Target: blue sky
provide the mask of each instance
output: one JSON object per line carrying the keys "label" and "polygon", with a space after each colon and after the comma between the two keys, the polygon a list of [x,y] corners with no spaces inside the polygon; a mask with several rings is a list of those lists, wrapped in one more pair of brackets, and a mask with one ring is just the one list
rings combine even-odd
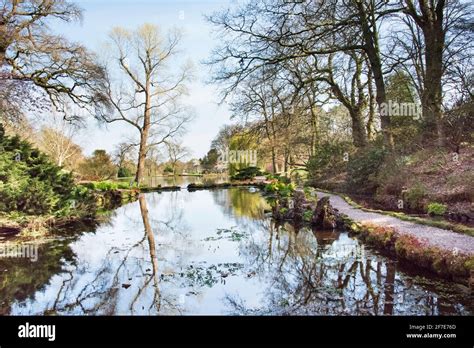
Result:
{"label": "blue sky", "polygon": [[[213,139],[222,125],[229,122],[230,113],[226,105],[218,106],[218,91],[216,87],[204,83],[209,79],[207,67],[201,64],[204,60],[208,59],[211,52],[217,43],[216,39],[212,34],[212,27],[204,20],[204,15],[212,13],[217,10],[226,8],[233,0],[181,0],[177,1],[167,0],[77,0],[75,1],[84,11],[84,20],[80,23],[56,24],[52,26],[53,30],[74,41],[82,43],[99,54],[102,46],[111,28],[115,26],[134,28],[144,23],[151,23],[159,25],[164,31],[176,27],[184,30],[184,35],[181,45],[185,59],[191,59],[195,67],[195,80],[190,86],[190,96],[186,98],[186,103],[194,108],[196,116],[194,121],[188,127],[188,132],[183,138],[183,142],[192,152],[193,157],[198,158],[206,154]],[[114,145],[127,138],[127,133],[137,131],[120,122],[100,127],[94,122],[90,122],[88,129],[76,139],[84,148],[85,154],[89,155],[95,149],[100,148],[112,152]]]}

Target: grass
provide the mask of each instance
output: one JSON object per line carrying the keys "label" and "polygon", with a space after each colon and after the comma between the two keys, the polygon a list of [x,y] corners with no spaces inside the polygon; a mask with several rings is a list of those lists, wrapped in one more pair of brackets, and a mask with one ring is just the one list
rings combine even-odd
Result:
{"label": "grass", "polygon": [[474,237],[474,228],[460,224],[453,223],[448,221],[438,221],[425,218],[411,216],[400,212],[397,212],[381,210],[365,208],[354,201],[349,197],[343,194],[332,192],[322,189],[316,189],[323,192],[336,195],[344,199],[347,203],[353,207],[361,210],[367,212],[372,212],[394,217],[404,221],[413,222],[419,224],[453,231],[457,233],[469,235]]}
{"label": "grass", "polygon": [[98,182],[91,182],[82,184],[82,186],[84,186],[90,189],[99,191],[103,191],[120,190],[118,189],[127,190],[135,188],[136,188],[136,184],[130,185],[131,184],[127,182],[107,181],[100,181]]}

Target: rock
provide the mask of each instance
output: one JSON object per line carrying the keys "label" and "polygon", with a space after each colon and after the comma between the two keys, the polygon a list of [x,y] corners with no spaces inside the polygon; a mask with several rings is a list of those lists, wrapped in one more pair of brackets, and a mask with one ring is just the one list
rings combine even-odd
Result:
{"label": "rock", "polygon": [[180,191],[181,189],[181,187],[177,186],[171,186],[167,187],[162,187],[161,186],[160,191]]}
{"label": "rock", "polygon": [[305,210],[305,206],[306,200],[305,194],[303,190],[296,190],[293,195],[293,219],[296,221],[302,221]]}
{"label": "rock", "polygon": [[331,206],[329,197],[322,197],[318,202],[312,218],[312,223],[315,227],[325,229],[333,229],[337,227],[338,219],[337,215],[337,211]]}
{"label": "rock", "polygon": [[187,188],[189,192],[193,192],[199,190],[204,190],[226,188],[230,188],[232,185],[230,183],[210,184],[196,184],[192,183],[187,186]]}
{"label": "rock", "polygon": [[132,284],[122,284],[122,288],[128,289],[131,285]]}

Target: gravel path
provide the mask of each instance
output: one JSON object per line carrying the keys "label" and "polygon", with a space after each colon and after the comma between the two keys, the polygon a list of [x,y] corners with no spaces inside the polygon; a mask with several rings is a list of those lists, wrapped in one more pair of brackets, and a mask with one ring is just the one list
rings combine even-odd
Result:
{"label": "gravel path", "polygon": [[406,221],[390,216],[378,213],[368,212],[353,207],[342,198],[336,195],[326,193],[317,191],[319,197],[326,196],[330,196],[330,201],[333,207],[339,210],[339,212],[346,215],[354,221],[362,223],[371,223],[395,228],[399,233],[412,235],[429,244],[440,248],[452,251],[458,251],[467,254],[474,254],[474,237],[447,230]]}

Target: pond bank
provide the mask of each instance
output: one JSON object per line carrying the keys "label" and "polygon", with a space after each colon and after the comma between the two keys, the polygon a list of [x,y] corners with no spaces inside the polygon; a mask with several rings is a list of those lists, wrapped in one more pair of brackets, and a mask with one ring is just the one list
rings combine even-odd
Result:
{"label": "pond bank", "polygon": [[102,223],[107,212],[114,210],[127,203],[132,202],[138,199],[139,191],[135,189],[125,190],[119,189],[103,191],[98,190],[90,191],[90,200],[87,202],[77,203],[74,210],[71,215],[63,216],[58,216],[53,214],[37,215],[31,215],[19,214],[14,212],[10,214],[5,213],[0,215],[0,240],[13,239],[17,242],[40,239],[46,237],[52,229],[59,230],[63,230],[70,229],[71,226],[77,226],[81,225],[90,226],[97,225]]}
{"label": "pond bank", "polygon": [[202,190],[225,189],[233,187],[264,187],[262,184],[250,181],[244,181],[240,182],[207,184],[190,184],[185,188],[178,186],[166,186],[131,188],[130,189],[120,188],[94,189],[93,185],[88,187],[92,196],[91,202],[86,208],[88,214],[79,216],[74,215],[68,216],[56,216],[53,214],[37,216],[31,216],[19,214],[8,214],[0,215],[0,240],[5,239],[16,239],[20,242],[45,237],[51,229],[61,230],[76,224],[89,224],[102,221],[102,213],[116,209],[125,204],[137,200],[140,193],[145,193],[176,192],[186,188],[189,192],[193,192]]}
{"label": "pond bank", "polygon": [[245,181],[241,182],[236,182],[214,183],[210,184],[192,183],[185,187],[177,186],[168,186],[146,187],[142,187],[138,190],[142,193],[164,192],[168,192],[179,191],[183,189],[186,189],[191,192],[201,190],[224,189],[234,187],[257,187],[262,188],[265,186],[264,184],[250,181]]}
{"label": "pond bank", "polygon": [[368,242],[396,255],[399,259],[415,263],[434,272],[438,275],[467,283],[473,288],[474,282],[474,237],[439,228],[402,220],[398,218],[379,213],[365,211],[353,207],[340,196],[321,191],[317,191],[318,196],[329,197],[331,205],[345,217],[347,227]]}

